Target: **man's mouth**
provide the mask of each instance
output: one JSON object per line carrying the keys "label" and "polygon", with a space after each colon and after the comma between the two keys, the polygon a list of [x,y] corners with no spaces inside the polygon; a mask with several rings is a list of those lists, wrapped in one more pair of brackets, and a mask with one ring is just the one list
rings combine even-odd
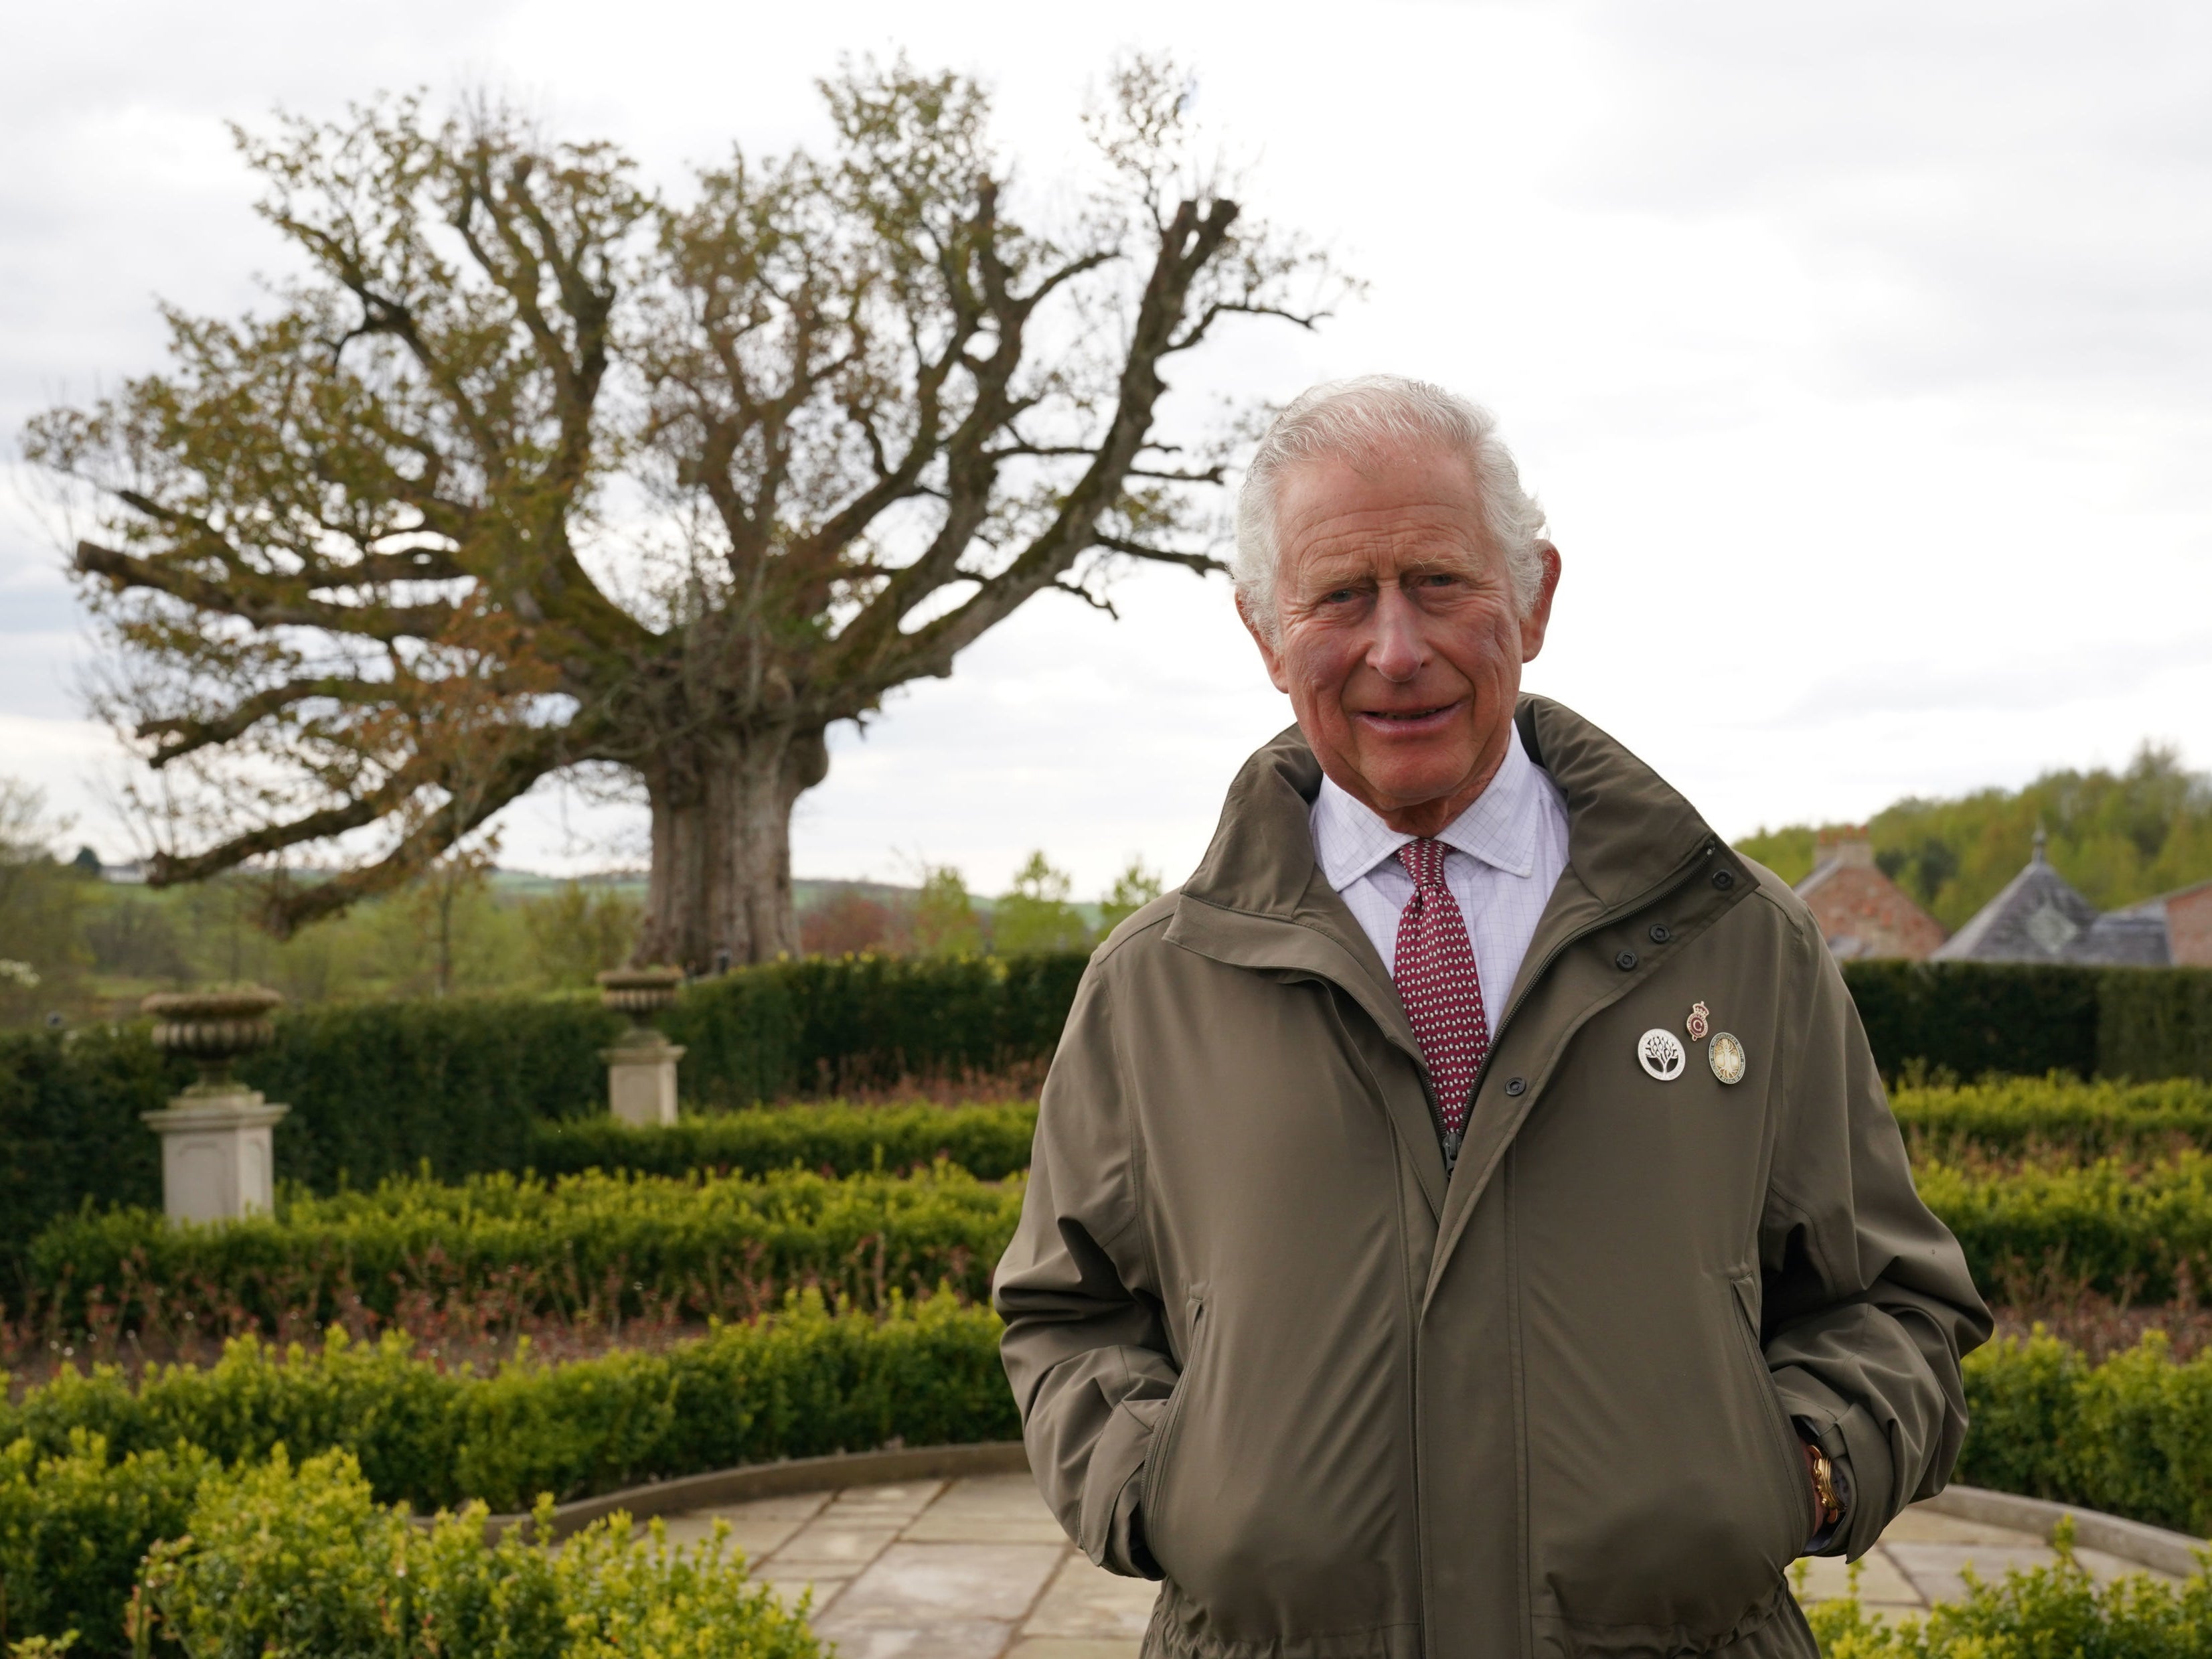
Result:
{"label": "man's mouth", "polygon": [[1443,704],[1407,709],[1373,709],[1356,711],[1357,718],[1387,732],[1416,732],[1443,723],[1460,710],[1463,701],[1455,701]]}

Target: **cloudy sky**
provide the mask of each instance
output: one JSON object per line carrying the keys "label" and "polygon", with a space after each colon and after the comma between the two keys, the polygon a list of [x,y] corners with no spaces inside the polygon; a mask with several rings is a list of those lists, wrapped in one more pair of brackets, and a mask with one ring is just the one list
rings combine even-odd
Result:
{"label": "cloudy sky", "polygon": [[[156,295],[201,312],[242,309],[280,258],[222,126],[283,107],[325,116],[382,88],[501,88],[569,134],[615,137],[672,185],[692,162],[822,137],[812,82],[847,52],[896,51],[978,74],[996,88],[1000,137],[1033,179],[1073,165],[1076,109],[1117,49],[1166,48],[1199,75],[1199,111],[1228,151],[1251,162],[1248,201],[1329,243],[1370,285],[1366,298],[1314,337],[1255,325],[1182,370],[1182,387],[1285,397],[1319,378],[1382,368],[1434,378],[1492,405],[1549,514],[1566,567],[1551,642],[1528,681],[1611,729],[1683,788],[1727,835],[1786,821],[1862,817],[1902,794],[2018,783],[2048,766],[2123,763],[2148,738],[2212,765],[2212,8],[2138,3],[1461,3],[915,7],[392,0],[366,10],[216,0],[193,7],[86,1],[15,12],[0,71],[0,428],[157,363]],[[1163,569],[1124,582],[1121,623],[1048,594],[836,752],[830,780],[800,805],[794,856],[800,874],[896,878],[917,859],[956,862],[986,891],[1042,846],[1091,894],[1133,853],[1178,880],[1198,858],[1237,763],[1288,717],[1234,621],[1225,585]],[[77,694],[88,647],[36,480],[16,468],[0,495],[0,771],[33,780],[112,858],[125,843],[103,800],[119,761]],[[637,857],[639,817],[549,790],[510,811],[504,861],[568,870]]]}

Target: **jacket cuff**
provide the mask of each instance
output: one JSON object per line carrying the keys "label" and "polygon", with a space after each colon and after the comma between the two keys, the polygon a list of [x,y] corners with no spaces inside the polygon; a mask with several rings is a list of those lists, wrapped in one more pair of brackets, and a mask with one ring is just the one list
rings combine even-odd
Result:
{"label": "jacket cuff", "polygon": [[1870,1551],[1900,1506],[1890,1443],[1876,1421],[1863,1407],[1844,1399],[1805,1368],[1788,1365],[1772,1374],[1785,1412],[1829,1458],[1849,1494],[1843,1520],[1815,1539],[1807,1553],[1843,1554],[1854,1561]]}
{"label": "jacket cuff", "polygon": [[1138,1504],[1146,1459],[1166,1400],[1125,1401],[1117,1407],[1095,1443],[1087,1462],[1077,1542],[1094,1564],[1121,1576],[1153,1579],[1163,1576],[1145,1547]]}

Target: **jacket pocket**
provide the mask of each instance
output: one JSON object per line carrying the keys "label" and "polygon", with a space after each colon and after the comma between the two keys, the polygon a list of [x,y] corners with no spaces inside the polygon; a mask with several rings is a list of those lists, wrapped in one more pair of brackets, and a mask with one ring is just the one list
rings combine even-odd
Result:
{"label": "jacket pocket", "polygon": [[1801,1442],[1783,1407],[1758,1339],[1759,1293],[1754,1275],[1741,1272],[1729,1277],[1740,1351],[1765,1403],[1768,1430],[1775,1447],[1778,1480],[1772,1483],[1778,1494],[1783,1563],[1794,1561],[1811,1538],[1814,1495]]}
{"label": "jacket pocket", "polygon": [[1527,1410],[1533,1598],[1539,1624],[1556,1623],[1565,1651],[1589,1655],[1703,1653],[1726,1644],[1770,1616],[1810,1527],[1808,1486],[1752,1324],[1757,1288],[1709,1269],[1674,1277],[1632,1311],[1597,1327],[1553,1321],[1552,1302],[1534,1302],[1526,1325],[1532,1369]]}
{"label": "jacket pocket", "polygon": [[1187,1361],[1178,1376],[1146,1459],[1138,1509],[1150,1549],[1158,1559],[1165,1480],[1174,1453],[1178,1430],[1210,1348],[1211,1322],[1206,1316],[1206,1291],[1201,1285],[1190,1289],[1191,1334]]}

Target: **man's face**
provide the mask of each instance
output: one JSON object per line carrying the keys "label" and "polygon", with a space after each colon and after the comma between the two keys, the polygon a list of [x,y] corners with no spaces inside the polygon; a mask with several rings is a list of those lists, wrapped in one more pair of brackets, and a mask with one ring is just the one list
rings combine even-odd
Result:
{"label": "man's face", "polygon": [[1278,495],[1277,638],[1273,641],[1246,616],[1275,685],[1291,697],[1298,723],[1328,775],[1402,833],[1432,835],[1449,824],[1485,787],[1506,755],[1522,664],[1540,650],[1559,571],[1558,556],[1546,543],[1541,589],[1526,616],[1517,612],[1504,557],[1485,534],[1472,471],[1459,458],[1437,451],[1417,451],[1361,467],[1329,457],[1304,465],[1282,479]]}

